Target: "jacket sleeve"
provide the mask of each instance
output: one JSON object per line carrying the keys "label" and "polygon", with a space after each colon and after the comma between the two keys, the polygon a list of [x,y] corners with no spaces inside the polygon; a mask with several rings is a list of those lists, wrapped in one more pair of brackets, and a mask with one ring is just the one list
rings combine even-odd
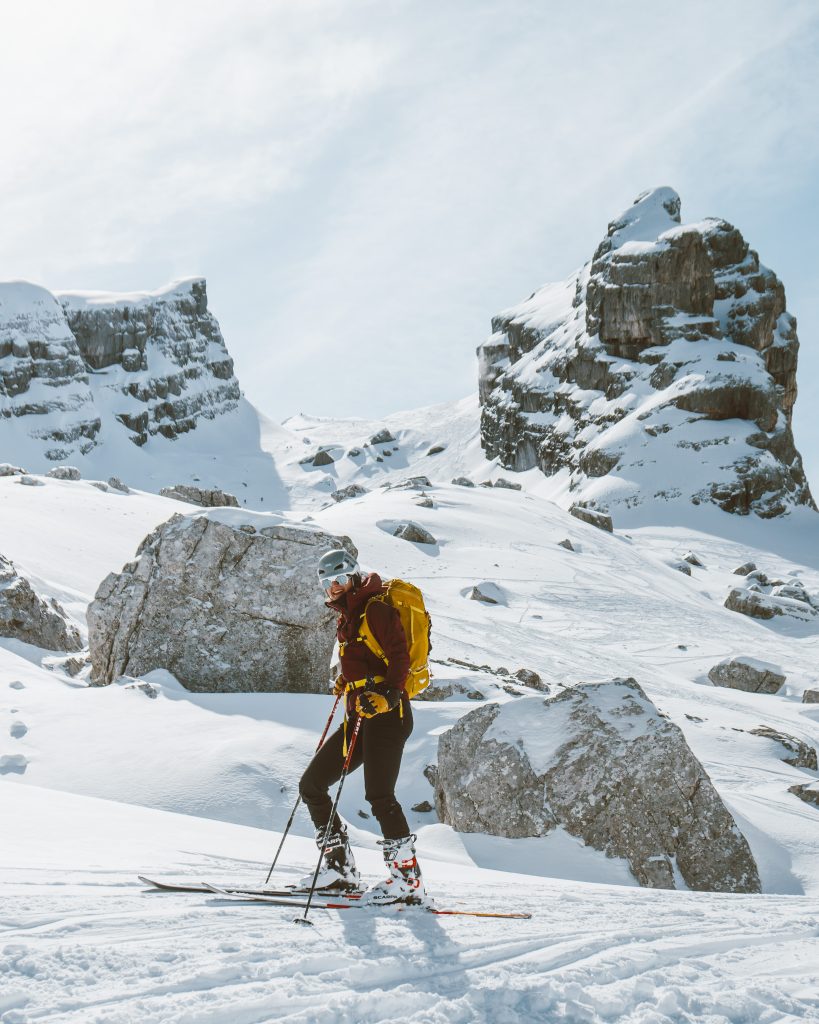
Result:
{"label": "jacket sleeve", "polygon": [[367,620],[375,638],[386,655],[388,662],[385,674],[387,688],[400,690],[404,689],[410,666],[410,658],[405,634],[398,611],[379,600],[371,603],[367,610]]}

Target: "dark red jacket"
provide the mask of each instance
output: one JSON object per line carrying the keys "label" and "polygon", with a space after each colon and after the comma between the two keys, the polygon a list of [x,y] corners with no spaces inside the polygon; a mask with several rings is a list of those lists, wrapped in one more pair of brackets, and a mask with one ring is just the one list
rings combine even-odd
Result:
{"label": "dark red jacket", "polygon": [[384,687],[400,690],[404,689],[410,666],[410,659],[404,630],[398,612],[384,601],[373,601],[366,611],[368,625],[388,659],[388,666],[370,650],[363,641],[357,639],[367,601],[386,590],[378,574],[372,573],[362,578],[360,584],[335,602],[327,602],[328,606],[339,613],[337,624],[337,637],[340,645],[345,643],[340,658],[342,674],[350,682],[376,675],[385,676]]}

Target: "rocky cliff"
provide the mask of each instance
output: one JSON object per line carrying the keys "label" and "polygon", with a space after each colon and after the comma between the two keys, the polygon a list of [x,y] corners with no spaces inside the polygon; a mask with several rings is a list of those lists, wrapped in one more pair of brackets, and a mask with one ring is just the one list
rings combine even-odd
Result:
{"label": "rocky cliff", "polygon": [[15,425],[15,437],[25,434],[27,456],[33,450],[50,461],[60,461],[87,453],[119,433],[140,447],[156,434],[171,439],[196,428],[198,423],[236,408],[241,394],[217,321],[208,310],[205,280],[188,279],[151,293],[116,295],[105,293],[61,293],[56,297],[41,287],[20,282],[0,285],[0,416]]}
{"label": "rocky cliff", "polygon": [[564,282],[548,285],[493,319],[491,337],[479,348],[482,445],[488,456],[511,470],[538,469],[556,479],[557,491],[593,508],[632,508],[654,502],[713,503],[728,512],[774,518],[801,504],[815,508],[790,427],[795,398],[798,343],[795,320],[786,310],[783,284],[760,260],[735,227],[717,218],[682,225],[679,196],[669,187],[644,193],[612,224],[590,261]]}

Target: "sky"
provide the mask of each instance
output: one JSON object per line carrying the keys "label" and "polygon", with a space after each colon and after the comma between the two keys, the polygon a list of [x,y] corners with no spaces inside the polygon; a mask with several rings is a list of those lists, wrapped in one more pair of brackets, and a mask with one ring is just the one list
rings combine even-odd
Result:
{"label": "sky", "polygon": [[278,422],[297,412],[366,418],[464,396],[477,390],[476,347],[486,338],[492,314],[519,301],[546,281],[562,279],[590,257],[610,221],[646,188],[669,184],[681,194],[683,221],[716,215],[733,222],[783,281],[802,344],[794,430],[816,492],[819,488],[819,303],[815,238],[819,235],[819,6],[812,0],[756,0],[680,3],[590,0],[581,7],[552,1],[239,0],[232,5],[206,0],[75,0],[70,4],[0,0],[0,92],[6,99],[0,137],[0,280],[23,279],[59,289],[151,290],[181,276],[203,275],[244,391],[263,412]]}

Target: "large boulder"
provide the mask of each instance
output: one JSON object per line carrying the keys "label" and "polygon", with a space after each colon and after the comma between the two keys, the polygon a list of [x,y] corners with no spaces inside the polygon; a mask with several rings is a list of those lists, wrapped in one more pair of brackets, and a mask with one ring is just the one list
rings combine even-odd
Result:
{"label": "large boulder", "polygon": [[55,651],[79,651],[83,645],[77,628],[70,625],[65,612],[56,600],[39,597],[27,579],[18,573],[12,562],[0,555],[0,636],[14,638],[39,647]]}
{"label": "large boulder", "polygon": [[464,832],[483,832],[512,838],[545,835],[559,826],[606,855],[626,858],[637,881],[647,887],[674,889],[677,872],[691,889],[730,892],[760,892],[758,871],[747,842],[678,727],[661,715],[633,678],[598,684],[578,684],[551,698],[528,697],[502,705],[489,704],[470,712],[439,738],[435,803],[441,820]]}
{"label": "large boulder", "polygon": [[275,514],[249,514],[241,510],[223,509],[174,516],[143,540],[135,560],[103,580],[88,611],[92,682],[102,686],[125,674],[136,677],[157,668],[169,669],[189,691],[241,691],[325,692],[335,635],[334,616],[326,607],[315,577],[315,565],[324,550],[342,547],[357,555],[349,538],[334,536]]}
{"label": "large boulder", "polygon": [[715,686],[721,686],[755,693],[776,694],[786,680],[786,676],[780,671],[778,666],[750,657],[742,656],[724,659],[709,670],[708,677]]}

